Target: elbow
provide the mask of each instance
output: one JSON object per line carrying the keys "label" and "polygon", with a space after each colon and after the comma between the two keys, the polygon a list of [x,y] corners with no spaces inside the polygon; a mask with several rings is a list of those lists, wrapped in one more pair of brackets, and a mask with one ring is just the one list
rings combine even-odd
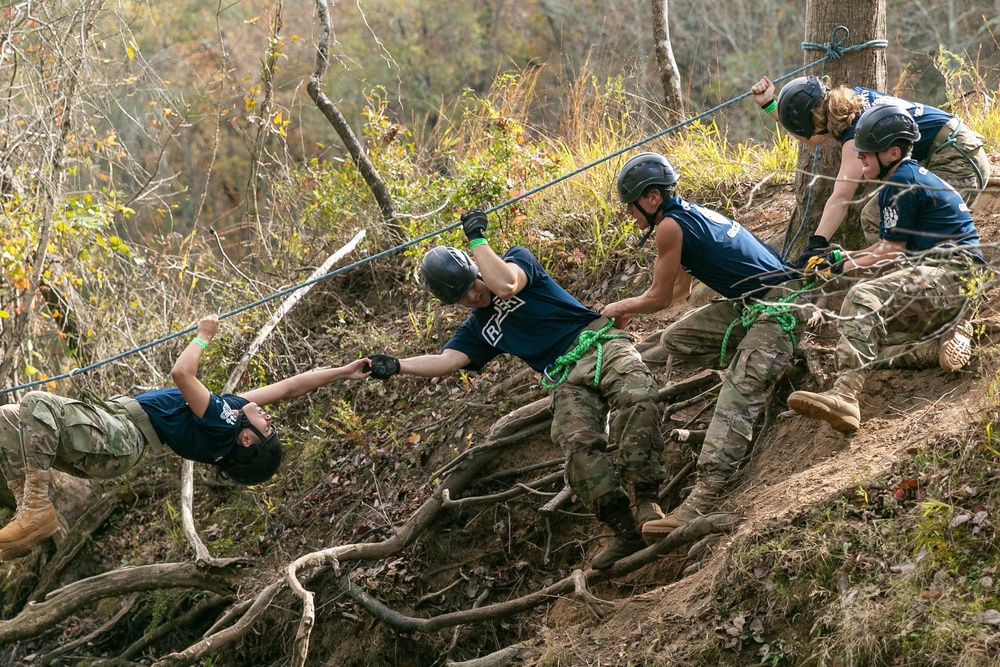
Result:
{"label": "elbow", "polygon": [[184,370],[178,363],[175,363],[170,372],[170,376],[175,385],[179,385],[181,380],[189,375]]}
{"label": "elbow", "polygon": [[504,284],[506,285],[498,286],[495,290],[491,290],[499,299],[506,301],[514,297],[518,292],[515,284]]}

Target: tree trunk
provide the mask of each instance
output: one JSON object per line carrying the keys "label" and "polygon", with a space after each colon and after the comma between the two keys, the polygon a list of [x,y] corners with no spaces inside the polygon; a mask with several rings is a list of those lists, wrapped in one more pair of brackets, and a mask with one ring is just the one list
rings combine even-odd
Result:
{"label": "tree trunk", "polygon": [[668,120],[673,123],[682,119],[685,115],[680,83],[679,71],[673,53],[669,34],[668,11],[669,0],[651,0],[652,8],[652,18],[656,57],[664,94],[664,104],[668,113]]}
{"label": "tree trunk", "polygon": [[[831,40],[835,28],[842,25],[849,27],[850,35],[842,46],[846,47],[876,39],[884,39],[886,35],[886,0],[809,0],[806,7],[805,30],[805,41],[824,44]],[[814,149],[801,146],[796,179],[797,213],[791,224],[800,232],[793,235],[793,244],[786,257],[796,258],[810,235],[818,225],[824,205],[833,189],[833,180],[840,168],[841,144],[837,141],[828,141],[821,144],[814,174],[828,178],[817,178],[812,185],[812,197],[809,201],[809,188],[813,178]],[[837,59],[831,59],[808,74],[827,74],[830,78],[832,87],[860,85],[880,90],[886,90],[886,63],[885,48],[868,48],[850,52]],[[839,231],[839,241],[847,248],[860,248],[864,242],[859,218],[861,205],[852,205]],[[819,51],[807,50],[804,54],[804,62],[812,62],[822,55]],[[871,188],[858,188],[858,199]]]}
{"label": "tree trunk", "polygon": [[390,194],[381,177],[345,118],[323,91],[322,85],[329,63],[330,20],[329,7],[326,0],[315,0],[321,27],[318,40],[316,66],[307,86],[307,91],[314,102],[337,132],[372,192],[379,207],[389,235],[396,241],[405,241],[405,235],[397,219]]}

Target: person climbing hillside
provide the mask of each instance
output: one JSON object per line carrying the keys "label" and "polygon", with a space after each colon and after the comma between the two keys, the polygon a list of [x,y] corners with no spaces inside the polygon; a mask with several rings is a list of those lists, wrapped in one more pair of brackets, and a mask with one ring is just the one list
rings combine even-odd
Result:
{"label": "person climbing hillside", "polygon": [[29,391],[18,404],[0,405],[0,467],[18,503],[16,515],[0,532],[0,560],[8,560],[25,553],[58,530],[57,513],[48,496],[52,468],[78,477],[106,479],[121,476],[136,466],[147,451],[163,444],[183,458],[212,465],[223,477],[243,485],[259,484],[273,477],[283,456],[276,427],[262,406],[303,395],[336,380],[368,377],[367,360],[359,359],[342,367],[312,370],[238,395],[211,393],[196,376],[200,358],[219,329],[219,317],[212,315],[200,319],[196,334],[175,361],[170,375],[176,386],[145,392],[132,397],[117,396],[107,401],[80,401],[40,391]]}
{"label": "person climbing hillside", "polygon": [[[858,183],[862,180],[861,163],[855,156],[856,126],[862,112],[875,105],[888,103],[905,108],[918,125],[922,137],[913,144],[912,158],[954,187],[970,207],[989,181],[990,169],[984,138],[972,130],[958,117],[929,105],[903,100],[862,86],[830,88],[828,77],[804,76],[788,81],[775,100],[773,83],[765,76],[752,86],[753,97],[763,110],[777,120],[791,133],[808,146],[815,146],[826,141],[839,141],[841,145],[841,163],[833,190],[826,202],[818,225],[798,260],[800,268],[812,257],[825,254],[829,250],[831,237],[840,227],[854,198]],[[879,222],[878,195],[876,191],[862,209],[861,215],[867,242],[871,244],[878,240]]]}
{"label": "person climbing hillside", "polygon": [[803,327],[801,309],[807,302],[802,290],[805,284],[794,269],[784,263],[775,251],[739,223],[698,204],[687,202],[676,195],[679,173],[663,155],[646,152],[631,157],[620,170],[617,179],[618,197],[640,229],[654,235],[657,253],[650,287],[640,295],[608,304],[601,313],[624,323],[636,315],[655,312],[690,296],[693,276],[727,299],[692,310],[662,332],[661,344],[672,356],[715,366],[729,361],[715,409],[698,461],[696,485],[682,504],[664,518],[645,523],[642,528],[643,537],[650,542],[661,539],[695,518],[720,508],[727,483],[748,455],[755,426],[769,394],[790,360]]}
{"label": "person climbing hillside", "polygon": [[890,267],[904,267],[854,285],[847,293],[840,312],[839,327],[841,335],[836,347],[837,376],[831,390],[821,393],[795,391],[788,398],[788,407],[807,417],[826,421],[836,430],[850,434],[860,426],[859,399],[867,372],[877,363],[889,363],[905,354],[948,371],[960,370],[971,358],[971,334],[969,286],[974,270],[986,267],[979,249],[979,235],[966,203],[951,186],[909,156],[921,136],[917,123],[905,108],[883,103],[864,111],[857,123],[854,147],[865,178],[887,182],[877,198],[880,214],[880,240],[865,250],[847,253],[836,251],[810,261],[810,267],[829,275],[884,271]]}
{"label": "person climbing hillside", "polygon": [[[626,334],[614,326],[614,321],[582,305],[554,281],[528,249],[516,246],[497,256],[486,238],[487,216],[479,209],[460,216],[473,257],[458,248],[437,246],[422,258],[421,275],[428,290],[444,304],[459,304],[473,311],[439,353],[400,359],[390,355],[371,355],[372,377],[385,380],[398,373],[428,378],[445,376],[462,369],[477,372],[502,352],[517,356],[542,375],[542,385],[550,391],[552,419],[551,438],[565,452],[567,481],[580,500],[613,532],[613,537],[591,561],[592,568],[602,569],[644,547],[638,526],[663,516],[656,493],[664,478],[662,459],[664,445],[657,402],[658,387]],[[610,409],[616,411],[610,425],[610,436],[619,446],[616,466],[605,452],[608,443],[607,422]]]}

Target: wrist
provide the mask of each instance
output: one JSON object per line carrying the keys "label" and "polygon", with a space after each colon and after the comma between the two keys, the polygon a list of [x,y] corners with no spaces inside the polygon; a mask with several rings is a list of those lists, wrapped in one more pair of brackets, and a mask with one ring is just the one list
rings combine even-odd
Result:
{"label": "wrist", "polygon": [[209,341],[199,336],[196,336],[190,340],[189,344],[196,344],[204,350],[207,350],[208,345]]}
{"label": "wrist", "polygon": [[807,244],[808,248],[821,248],[829,246],[829,241],[824,235],[814,234],[809,237]]}
{"label": "wrist", "polygon": [[777,107],[777,102],[773,97],[770,101],[763,105],[761,105],[761,109],[766,113],[769,114],[775,111]]}
{"label": "wrist", "polygon": [[481,245],[488,245],[489,241],[483,236],[477,236],[477,237],[469,239],[469,248],[473,249]]}

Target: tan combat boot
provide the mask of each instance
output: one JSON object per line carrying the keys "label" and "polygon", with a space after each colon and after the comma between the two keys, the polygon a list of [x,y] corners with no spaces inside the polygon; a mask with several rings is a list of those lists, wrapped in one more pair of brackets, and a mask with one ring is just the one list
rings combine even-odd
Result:
{"label": "tan combat boot", "polygon": [[688,523],[694,519],[717,511],[722,500],[722,494],[726,479],[717,473],[700,479],[684,501],[664,518],[645,523],[642,527],[642,536],[646,543],[654,544]]}
{"label": "tan combat boot", "polygon": [[609,567],[619,560],[646,547],[639,531],[627,499],[623,499],[598,510],[597,515],[599,520],[609,526],[616,533],[607,544],[591,561],[591,567],[595,569],[604,569]]}
{"label": "tan combat boot", "polygon": [[632,510],[638,527],[640,528],[647,522],[664,518],[664,514],[660,506],[656,488],[654,485],[640,484],[633,487],[633,493]]}
{"label": "tan combat boot", "polygon": [[[0,561],[9,560],[28,552],[36,544],[55,533],[59,527],[55,509],[48,497],[50,470],[33,470],[24,468],[25,476],[22,495],[18,500],[18,509],[13,519],[0,532]],[[9,484],[13,490],[15,482]]]}
{"label": "tan combat boot", "polygon": [[789,408],[800,414],[809,418],[826,421],[837,431],[847,433],[856,431],[860,424],[859,398],[865,378],[858,371],[849,370],[841,373],[837,378],[832,389],[822,393],[796,391],[789,395],[787,403]]}

